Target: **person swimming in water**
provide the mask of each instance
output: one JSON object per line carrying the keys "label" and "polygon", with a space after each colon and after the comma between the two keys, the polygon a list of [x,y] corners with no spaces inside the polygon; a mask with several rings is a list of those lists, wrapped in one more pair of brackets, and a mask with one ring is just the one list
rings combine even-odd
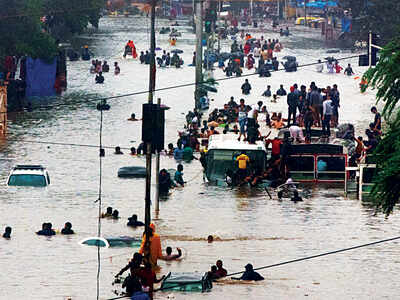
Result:
{"label": "person swimming in water", "polygon": [[52,228],[52,224],[50,223],[43,223],[42,226],[42,230],[41,230],[35,233],[39,234],[37,235],[51,236],[56,234],[56,233]]}
{"label": "person swimming in water", "polygon": [[135,113],[132,113],[130,118],[128,118],[128,121],[139,121],[142,119],[137,119]]}
{"label": "person swimming in water", "polygon": [[119,215],[119,211],[115,209],[112,213],[112,219],[119,219],[120,218]]}
{"label": "person swimming in water", "polygon": [[226,277],[228,273],[226,269],[224,267],[223,269],[223,264],[222,260],[217,260],[216,262],[217,270],[216,274],[218,277],[219,278]]}
{"label": "person swimming in water", "polygon": [[180,248],[176,248],[178,252],[178,254],[172,254],[172,248],[168,246],[166,249],[166,253],[167,255],[162,257],[162,259],[166,261],[170,261],[175,260],[181,257],[182,256],[182,252]]}
{"label": "person swimming in water", "polygon": [[132,217],[128,218],[128,221],[127,226],[134,227],[144,226],[146,224],[142,223],[144,222],[138,221],[138,218],[136,214],[133,214]]}
{"label": "person swimming in water", "polygon": [[102,213],[101,217],[104,218],[111,217],[113,213],[113,211],[112,207],[107,207],[106,212],[107,213]]}
{"label": "person swimming in water", "polygon": [[264,277],[263,277],[258,273],[254,271],[253,266],[252,264],[247,264],[245,267],[245,271],[240,278],[236,278],[232,277],[232,279],[237,280],[244,280],[259,281],[264,280]]}
{"label": "person swimming in water", "polygon": [[8,226],[5,228],[5,231],[3,235],[3,238],[10,239],[11,237],[12,228]]}
{"label": "person swimming in water", "polygon": [[74,234],[74,231],[72,229],[72,224],[70,222],[66,222],[64,227],[61,231],[61,234],[66,235]]}
{"label": "person swimming in water", "polygon": [[177,171],[175,173],[174,179],[176,183],[183,187],[184,187],[185,181],[184,183],[183,176],[183,166],[182,164],[178,164],[177,169]]}
{"label": "person swimming in water", "polygon": [[207,238],[208,243],[212,243],[214,239],[212,235],[209,235]]}
{"label": "person swimming in water", "polygon": [[102,72],[99,72],[97,76],[96,74],[95,81],[97,84],[103,84],[104,82],[104,75],[103,77]]}
{"label": "person swimming in water", "polygon": [[115,150],[114,154],[115,154],[119,155],[124,154],[121,150],[121,149],[118,145],[116,148],[115,146]]}
{"label": "person swimming in water", "polygon": [[208,278],[212,280],[216,279],[220,279],[219,278],[217,274],[217,266],[213,265],[212,267],[211,265],[211,269],[208,273]]}

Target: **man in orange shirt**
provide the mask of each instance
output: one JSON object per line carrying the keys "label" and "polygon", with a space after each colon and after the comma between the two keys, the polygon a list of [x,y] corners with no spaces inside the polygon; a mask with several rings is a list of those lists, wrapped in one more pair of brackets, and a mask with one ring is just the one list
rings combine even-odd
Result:
{"label": "man in orange shirt", "polygon": [[150,239],[149,243],[150,243],[149,249],[150,248],[149,253],[146,253],[145,248],[146,236],[144,233],[143,236],[141,246],[139,252],[141,254],[146,258],[147,254],[148,256],[148,260],[151,265],[153,269],[157,268],[157,260],[163,257],[162,253],[160,236],[159,235],[155,233],[155,226],[152,222],[150,225],[149,231]]}

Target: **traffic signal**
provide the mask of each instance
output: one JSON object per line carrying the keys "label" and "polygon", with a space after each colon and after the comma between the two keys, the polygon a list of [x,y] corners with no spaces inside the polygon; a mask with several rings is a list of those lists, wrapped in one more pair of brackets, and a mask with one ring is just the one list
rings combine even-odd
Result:
{"label": "traffic signal", "polygon": [[216,22],[217,18],[217,12],[216,8],[207,8],[205,11],[204,19],[207,21],[209,21]]}
{"label": "traffic signal", "polygon": [[209,34],[211,33],[211,26],[212,22],[210,20],[206,20],[205,23],[205,32]]}
{"label": "traffic signal", "polygon": [[210,9],[210,17],[211,21],[216,22],[217,20],[217,14],[216,9]]}

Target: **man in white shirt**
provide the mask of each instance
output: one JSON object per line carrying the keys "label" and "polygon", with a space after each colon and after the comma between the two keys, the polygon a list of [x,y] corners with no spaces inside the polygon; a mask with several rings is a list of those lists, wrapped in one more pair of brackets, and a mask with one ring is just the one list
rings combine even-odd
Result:
{"label": "man in white shirt", "polygon": [[290,135],[294,140],[300,142],[304,142],[305,140],[302,129],[295,123],[291,125],[289,129]]}
{"label": "man in white shirt", "polygon": [[333,111],[332,100],[331,100],[329,95],[327,95],[327,99],[323,102],[323,110],[322,123],[322,127],[323,135],[327,137],[331,136],[330,135],[330,123],[333,113]]}
{"label": "man in white shirt", "polygon": [[318,73],[322,73],[324,68],[324,66],[321,61],[322,60],[318,60],[318,64],[316,66],[316,70]]}

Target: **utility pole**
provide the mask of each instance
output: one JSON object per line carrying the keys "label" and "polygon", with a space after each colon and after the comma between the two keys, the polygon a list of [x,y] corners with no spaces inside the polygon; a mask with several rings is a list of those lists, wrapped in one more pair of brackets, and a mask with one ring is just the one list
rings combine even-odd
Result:
{"label": "utility pole", "polygon": [[304,0],[304,25],[307,26],[307,8],[306,6],[307,2],[308,1]]}
{"label": "utility pole", "polygon": [[[150,236],[149,231],[151,219],[151,214],[150,210],[151,206],[151,179],[152,157],[152,143],[147,141],[146,150],[146,177],[145,200],[145,247],[144,256],[148,257],[150,253]],[[155,75],[156,71],[155,66],[155,12],[156,0],[151,0],[151,25],[150,48],[150,57],[149,80],[149,87],[148,102],[151,106],[153,103],[153,94],[155,87]]]}
{"label": "utility pole", "polygon": [[287,0],[285,0],[284,4],[285,3],[284,7],[285,15],[286,22],[288,20],[288,16],[289,8],[287,2]]}
{"label": "utility pole", "polygon": [[280,19],[280,0],[277,0],[277,15],[279,21]]}
{"label": "utility pole", "polygon": [[[159,181],[160,163],[160,151],[157,151],[156,158],[156,184],[155,203],[155,211],[157,215],[159,211]],[[157,105],[160,106],[161,102],[161,98],[158,98],[157,101]]]}
{"label": "utility pole", "polygon": [[221,49],[220,34],[220,29],[221,27],[217,25],[221,19],[221,5],[220,0],[218,0],[218,12],[216,24],[217,23],[216,29],[217,27],[218,41],[218,54],[219,54]]}
{"label": "utility pole", "polygon": [[369,63],[369,67],[373,66],[372,65],[372,33],[373,32],[369,31],[369,46],[368,44],[369,50],[368,48],[369,52],[368,50],[369,57],[368,58]]}
{"label": "utility pole", "polygon": [[203,81],[202,70],[202,61],[203,51],[202,47],[203,25],[203,18],[202,14],[203,6],[203,0],[195,0],[196,10],[195,18],[196,30],[196,75],[195,79],[196,83],[195,94],[195,108],[200,108],[200,85]]}

